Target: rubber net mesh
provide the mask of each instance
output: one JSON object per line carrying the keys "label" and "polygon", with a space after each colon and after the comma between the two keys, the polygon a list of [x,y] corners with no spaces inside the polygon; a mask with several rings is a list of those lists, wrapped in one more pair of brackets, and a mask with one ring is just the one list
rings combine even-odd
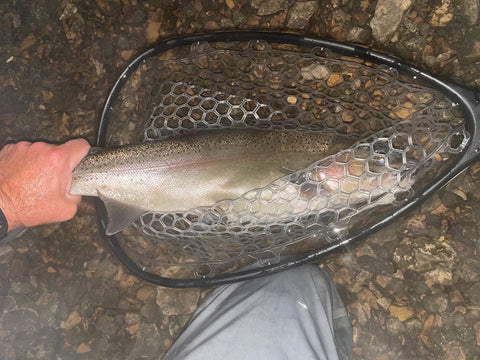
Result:
{"label": "rubber net mesh", "polygon": [[192,209],[182,213],[146,213],[119,236],[122,247],[139,266],[158,275],[174,277],[211,276],[234,271],[244,266],[262,266],[320,249],[380,220],[420,191],[456,158],[469,139],[464,127],[463,115],[455,104],[439,92],[397,73],[395,69],[338,54],[323,48],[302,48],[291,45],[255,41],[251,42],[201,43],[173,49],[147,59],[128,78],[112,107],[107,137],[108,146],[157,140],[204,130],[224,128],[254,128],[287,131],[331,133],[346,140],[342,149],[313,163],[306,168],[288,174],[262,188],[253,189],[237,199],[221,201],[209,207]]}

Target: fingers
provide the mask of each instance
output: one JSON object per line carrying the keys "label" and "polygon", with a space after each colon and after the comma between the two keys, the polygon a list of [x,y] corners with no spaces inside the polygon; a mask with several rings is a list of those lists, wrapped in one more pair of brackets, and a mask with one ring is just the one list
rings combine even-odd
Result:
{"label": "fingers", "polygon": [[67,168],[63,178],[65,182],[64,191],[65,200],[64,209],[65,211],[63,220],[68,220],[75,216],[78,206],[81,201],[81,196],[77,195],[71,195],[70,192],[72,172],[81,160],[88,154],[90,147],[89,143],[85,140],[80,138],[67,141],[67,142],[59,146],[58,149],[64,153]]}
{"label": "fingers", "polygon": [[24,151],[32,145],[32,143],[25,141],[20,141],[22,142],[15,143],[11,143],[4,146],[0,151],[0,158],[5,157],[13,152]]}
{"label": "fingers", "polygon": [[67,142],[63,144],[58,147],[59,151],[62,151],[65,155],[66,168],[66,172],[64,178],[64,187],[66,199],[76,204],[79,204],[81,200],[81,196],[71,195],[70,192],[72,177],[72,172],[79,163],[88,153],[90,146],[86,140],[82,139],[75,139]]}

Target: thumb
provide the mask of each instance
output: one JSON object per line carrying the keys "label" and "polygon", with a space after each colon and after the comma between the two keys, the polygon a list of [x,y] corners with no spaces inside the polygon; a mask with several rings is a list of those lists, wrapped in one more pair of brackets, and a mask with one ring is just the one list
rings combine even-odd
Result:
{"label": "thumb", "polygon": [[85,140],[81,138],[77,139],[70,140],[65,143],[61,145],[69,156],[68,165],[70,170],[72,171],[88,153],[90,149],[90,144]]}

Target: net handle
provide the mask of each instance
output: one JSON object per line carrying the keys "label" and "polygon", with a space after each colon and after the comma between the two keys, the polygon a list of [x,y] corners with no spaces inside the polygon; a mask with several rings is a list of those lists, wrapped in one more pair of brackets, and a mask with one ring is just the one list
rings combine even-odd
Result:
{"label": "net handle", "polygon": [[284,259],[278,263],[254,269],[225,274],[210,278],[175,279],[162,277],[143,270],[132,261],[124,251],[115,235],[110,236],[106,235],[106,213],[103,203],[97,198],[95,203],[99,225],[103,237],[107,247],[119,260],[130,273],[145,281],[161,286],[177,288],[200,287],[206,287],[247,280],[277,272],[318,259],[368,236],[394,221],[422,202],[430,195],[441,187],[475,161],[480,159],[480,94],[464,88],[436,78],[429,74],[395,57],[363,47],[322,39],[287,33],[263,32],[243,32],[235,31],[192,35],[165,40],[150,48],[134,58],[117,79],[108,96],[101,115],[96,141],[96,146],[102,147],[106,146],[106,136],[113,104],[123,86],[133,72],[150,57],[173,48],[190,45],[199,42],[218,42],[262,40],[268,42],[286,43],[299,46],[327,48],[342,54],[367,60],[394,68],[400,72],[422,81],[439,90],[459,106],[465,115],[466,129],[471,137],[468,144],[463,151],[462,157],[430,185],[427,189],[390,215],[369,228],[365,228],[360,231],[345,238],[332,243],[327,247],[293,258]]}

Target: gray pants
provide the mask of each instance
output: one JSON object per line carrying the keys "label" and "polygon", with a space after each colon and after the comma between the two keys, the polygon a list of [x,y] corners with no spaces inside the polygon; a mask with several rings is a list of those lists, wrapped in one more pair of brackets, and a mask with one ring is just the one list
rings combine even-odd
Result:
{"label": "gray pants", "polygon": [[343,304],[330,278],[324,270],[312,265],[306,265],[286,271],[253,280],[222,286],[210,293],[195,313],[188,326],[163,359],[334,359],[348,359],[353,345],[352,336],[352,329]]}

